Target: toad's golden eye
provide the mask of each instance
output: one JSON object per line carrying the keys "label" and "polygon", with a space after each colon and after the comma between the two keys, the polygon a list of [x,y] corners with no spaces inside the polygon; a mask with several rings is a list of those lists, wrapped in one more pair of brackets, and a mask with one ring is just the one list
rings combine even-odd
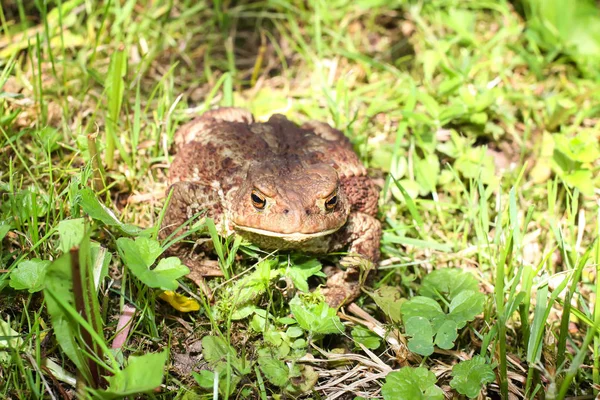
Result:
{"label": "toad's golden eye", "polygon": [[251,191],[251,200],[254,207],[258,210],[262,210],[265,208],[266,204],[266,200],[263,194],[256,190]]}
{"label": "toad's golden eye", "polygon": [[325,201],[325,207],[327,211],[330,211],[334,209],[337,203],[338,199],[337,193],[335,192],[334,191]]}

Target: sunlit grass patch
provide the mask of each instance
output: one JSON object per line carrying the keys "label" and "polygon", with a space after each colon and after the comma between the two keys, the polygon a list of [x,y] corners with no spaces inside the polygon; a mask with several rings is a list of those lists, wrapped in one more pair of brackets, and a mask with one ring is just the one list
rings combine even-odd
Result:
{"label": "sunlit grass patch", "polygon": [[[591,2],[487,1],[371,1],[157,2],[72,0],[46,4],[15,0],[0,7],[0,397],[19,398],[77,395],[92,397],[139,393],[168,398],[270,398],[282,393],[291,398],[406,398],[450,396],[524,398],[594,397],[600,384],[598,281],[600,165],[598,47],[594,24],[599,8]],[[180,124],[217,105],[248,107],[260,121],[277,112],[299,122],[317,118],[344,130],[381,190],[379,216],[384,228],[379,269],[367,282],[360,300],[340,311],[327,307],[316,287],[324,282],[321,268],[335,264],[337,255],[319,258],[265,251],[241,240],[225,239],[199,215],[189,224],[212,240],[215,254],[207,254],[222,275],[211,279],[183,278],[187,269],[176,260],[158,258],[177,238],[157,241],[157,225],[162,217],[173,136]]]}

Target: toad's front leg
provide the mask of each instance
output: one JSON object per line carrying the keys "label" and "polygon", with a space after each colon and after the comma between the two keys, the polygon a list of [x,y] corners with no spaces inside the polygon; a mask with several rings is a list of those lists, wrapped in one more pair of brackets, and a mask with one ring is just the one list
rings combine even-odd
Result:
{"label": "toad's front leg", "polygon": [[346,224],[342,230],[336,234],[335,241],[341,243],[349,243],[348,254],[339,261],[347,269],[338,271],[328,277],[326,286],[322,291],[329,305],[333,307],[338,307],[355,299],[360,295],[360,288],[370,270],[374,268],[379,258],[380,253],[379,249],[381,234],[381,222],[374,217],[365,213],[355,212],[350,215]]}
{"label": "toad's front leg", "polygon": [[[215,219],[215,224],[219,225],[222,215],[222,207],[218,191],[208,185],[202,183],[181,181],[171,185],[169,190],[172,194],[163,219],[159,233],[159,239],[164,240],[182,236],[189,232],[190,228],[199,217],[206,217]],[[193,248],[180,241],[170,246],[164,253],[179,257],[186,266],[193,272],[189,275],[209,276],[222,275],[219,268],[193,256]]]}

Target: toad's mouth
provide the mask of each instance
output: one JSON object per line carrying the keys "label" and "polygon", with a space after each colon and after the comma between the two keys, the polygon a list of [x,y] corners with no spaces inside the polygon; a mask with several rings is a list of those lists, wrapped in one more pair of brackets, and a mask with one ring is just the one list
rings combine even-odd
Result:
{"label": "toad's mouth", "polygon": [[303,233],[299,232],[289,233],[284,233],[278,232],[257,228],[250,227],[234,224],[235,228],[244,231],[264,236],[273,237],[294,241],[303,240],[325,236],[329,235],[339,230],[340,226],[335,228],[312,233]]}

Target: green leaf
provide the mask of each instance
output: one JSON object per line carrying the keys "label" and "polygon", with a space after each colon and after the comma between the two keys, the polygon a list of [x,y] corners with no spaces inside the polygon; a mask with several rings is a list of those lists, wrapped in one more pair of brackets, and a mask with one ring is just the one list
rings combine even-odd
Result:
{"label": "green leaf", "polygon": [[474,319],[478,314],[482,313],[485,300],[485,295],[477,291],[468,290],[460,293],[452,300],[449,309],[450,311],[448,317],[456,322],[457,329],[464,327],[466,323]]}
{"label": "green leaf", "polygon": [[291,370],[283,361],[275,357],[276,355],[271,354],[270,349],[260,349],[258,353],[258,363],[261,370],[270,382],[279,387],[286,387],[290,383],[290,379],[294,376],[290,376]]}
{"label": "green leaf", "polygon": [[162,382],[166,362],[168,356],[167,349],[159,353],[150,353],[140,356],[130,356],[126,367],[112,376],[107,376],[106,379],[109,385],[108,389],[104,392],[99,392],[106,398],[113,398],[149,392],[160,386]]}
{"label": "green leaf", "polygon": [[257,310],[257,307],[253,305],[246,305],[235,309],[231,315],[231,319],[234,320],[240,320],[245,318],[249,316]]}
{"label": "green leaf", "polygon": [[465,179],[481,179],[482,183],[487,184],[493,184],[497,182],[494,162],[492,158],[488,156],[484,147],[478,146],[474,147],[468,147],[460,149],[462,152],[455,161],[454,167]]}
{"label": "green leaf", "polygon": [[[223,338],[215,336],[205,336],[202,340],[202,353],[204,358],[215,371],[223,374],[228,373],[235,376],[244,375],[250,372],[249,363],[238,356],[234,348],[226,342]],[[239,378],[234,379],[239,381]]]}
{"label": "green leaf", "polygon": [[1,222],[0,225],[0,241],[2,241],[7,234],[11,229],[12,228],[11,224],[5,222]]}
{"label": "green leaf", "polygon": [[436,331],[435,344],[440,348],[448,350],[454,347],[454,341],[458,338],[457,325],[453,320],[446,320],[439,328],[437,332]]}
{"label": "green leaf", "polygon": [[419,289],[419,294],[428,297],[435,299],[440,299],[440,295],[450,301],[460,293],[466,290],[478,291],[478,283],[476,279],[472,274],[459,269],[451,268],[441,268],[433,271],[425,276]]}
{"label": "green leaf", "polygon": [[0,320],[0,366],[3,365],[8,366],[11,360],[11,356],[10,352],[6,350],[14,349],[15,350],[19,348],[23,344],[23,340],[20,336],[19,333],[12,329],[9,323],[1,319]]}
{"label": "green leaf", "polygon": [[132,225],[122,223],[115,215],[112,211],[98,201],[93,191],[90,189],[85,188],[80,190],[76,201],[89,216],[104,223],[105,225],[115,227],[129,235],[135,235],[139,234],[141,230],[137,227]]}
{"label": "green leaf", "polygon": [[271,269],[276,265],[276,260],[266,259],[258,263],[254,272],[238,280],[230,289],[230,290],[234,297],[237,307],[250,303],[256,300],[265,293],[266,293],[270,285],[271,280],[279,275],[279,270],[275,270]]}
{"label": "green leaf", "polygon": [[442,389],[435,385],[436,381],[435,374],[423,367],[414,368],[410,367],[405,367],[397,371],[390,372],[386,377],[386,381],[381,390],[384,400],[444,400],[444,395]]}
{"label": "green leaf", "polygon": [[290,263],[289,262],[282,275],[289,277],[294,285],[294,287],[303,292],[308,292],[309,290],[307,279],[314,275],[321,276],[326,276],[321,271],[322,265],[317,259],[309,259],[301,263]]}
{"label": "green leaf", "polygon": [[296,338],[301,337],[304,333],[304,332],[300,327],[296,326],[290,326],[286,331],[286,335],[290,338]]}
{"label": "green leaf", "polygon": [[150,287],[155,288],[160,288],[164,290],[176,290],[178,286],[177,278],[178,279],[190,273],[189,269],[176,257],[171,257],[160,260],[157,267],[151,270],[148,261],[154,261],[157,256],[156,245],[149,242],[153,241],[157,243],[154,239],[150,239],[139,237],[134,240],[127,238],[118,238],[117,243],[118,251],[125,264],[137,278]]}
{"label": "green leaf", "polygon": [[568,186],[576,188],[580,190],[583,195],[589,196],[593,196],[596,186],[594,182],[592,171],[583,169],[581,170],[577,170],[563,176],[563,180]]}
{"label": "green leaf", "polygon": [[135,244],[143,260],[146,265],[151,266],[161,254],[162,254],[163,250],[158,241],[149,238],[143,237],[137,237],[135,240]]}
{"label": "green leaf", "polygon": [[381,341],[379,336],[373,332],[367,329],[362,326],[355,326],[351,332],[352,336],[355,341],[362,344],[366,347],[370,349],[377,349],[381,345]]}
{"label": "green leaf", "polygon": [[204,358],[208,363],[213,365],[219,362],[227,359],[228,355],[232,358],[238,357],[235,351],[229,344],[227,344],[223,338],[215,336],[205,336],[202,340],[202,353]]}
{"label": "green leaf", "polygon": [[495,378],[492,365],[486,363],[485,358],[481,356],[474,356],[472,359],[460,362],[452,367],[452,374],[453,378],[450,383],[451,387],[460,393],[469,397],[470,398],[474,398],[478,396],[483,385],[493,382]]}
{"label": "green leaf", "polygon": [[330,334],[343,332],[344,327],[337,315],[336,310],[329,307],[326,303],[322,302],[316,304],[311,304],[303,303],[299,296],[295,296],[290,302],[290,309],[301,328],[314,334]]}
{"label": "green leaf", "polygon": [[76,218],[78,219],[63,220],[58,224],[57,229],[59,236],[59,248],[63,253],[67,253],[72,248],[78,246],[81,242],[84,236],[85,230],[85,220],[82,218]]}
{"label": "green leaf", "polygon": [[369,294],[384,313],[390,318],[392,322],[398,323],[401,319],[401,306],[406,300],[402,296],[398,287],[383,285],[372,293]]}
{"label": "green leaf", "polygon": [[413,317],[422,317],[432,322],[435,331],[444,321],[446,315],[436,301],[430,298],[422,296],[416,296],[403,304],[401,309],[403,321],[407,321]]}
{"label": "green leaf", "polygon": [[50,261],[35,258],[30,260],[21,261],[15,269],[10,274],[10,280],[9,284],[13,289],[20,290],[28,290],[29,293],[33,293],[42,290],[45,286],[46,272],[51,263]]}
{"label": "green leaf", "polygon": [[425,196],[436,190],[440,167],[437,155],[433,154],[429,154],[423,159],[416,157],[414,167],[416,180],[420,187],[419,195]]}
{"label": "green leaf", "polygon": [[47,270],[44,291],[44,297],[47,303],[47,307],[55,337],[63,352],[75,365],[78,371],[89,376],[89,372],[86,366],[85,353],[81,351],[80,341],[78,341],[79,332],[77,324],[72,319],[69,313],[65,309],[64,305],[67,304],[73,306],[74,297],[72,291],[72,276],[70,260],[70,255],[66,253],[51,263]]}
{"label": "green leaf", "polygon": [[19,347],[23,344],[23,340],[19,334],[19,333],[12,329],[9,323],[1,319],[0,320],[0,348],[10,348],[15,349]]}
{"label": "green leaf", "polygon": [[201,388],[209,389],[213,388],[215,382],[214,381],[214,377],[215,375],[213,371],[207,370],[201,370],[200,373],[195,373],[197,372],[192,371],[192,375]]}
{"label": "green leaf", "polygon": [[433,341],[433,337],[434,335],[430,321],[423,317],[415,316],[408,319],[405,324],[406,336],[409,336],[408,347],[410,351],[425,356],[432,355],[434,350]]}

